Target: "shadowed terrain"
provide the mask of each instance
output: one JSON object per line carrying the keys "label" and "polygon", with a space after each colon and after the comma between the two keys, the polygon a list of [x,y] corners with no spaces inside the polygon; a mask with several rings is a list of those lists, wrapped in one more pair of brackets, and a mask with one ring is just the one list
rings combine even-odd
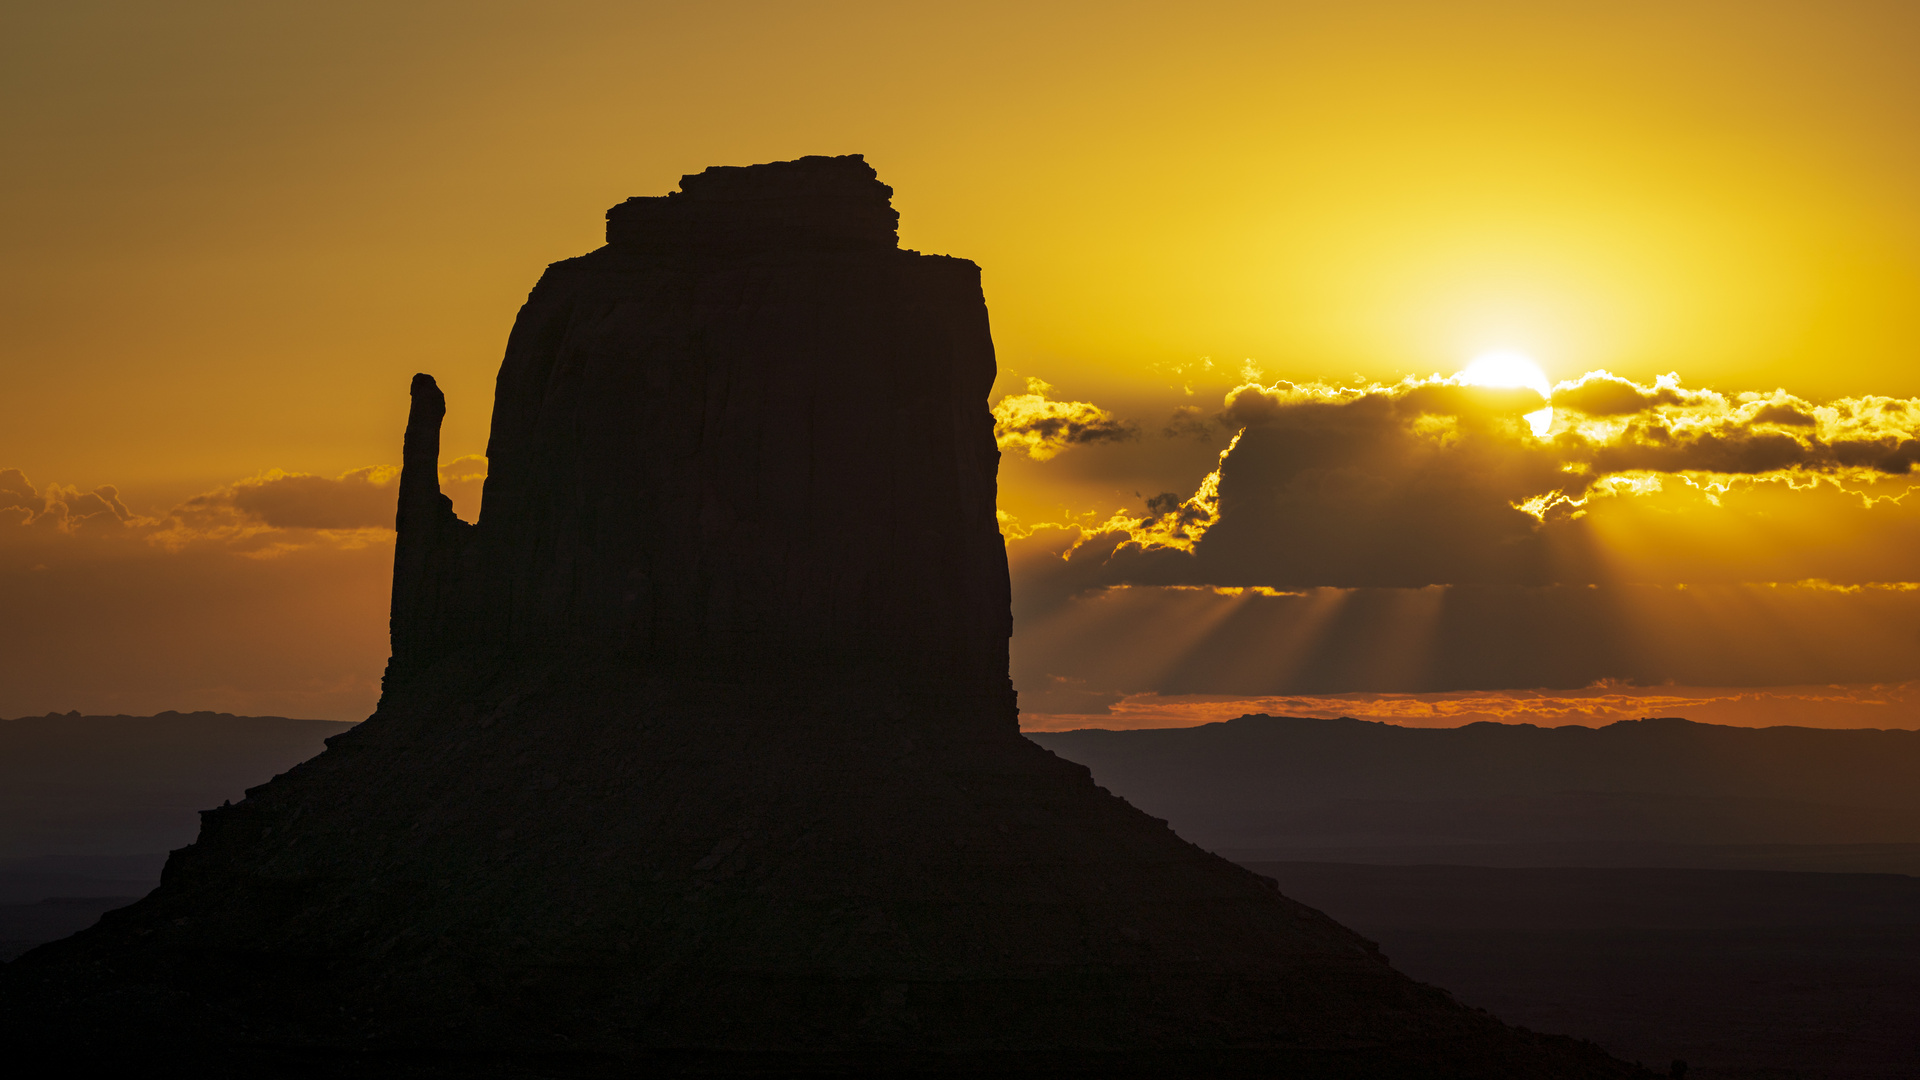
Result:
{"label": "shadowed terrain", "polygon": [[1478,724],[1458,729],[1412,729],[1361,721],[1251,716],[1191,729],[1035,733],[1030,738],[1092,768],[1096,779],[1194,839],[1280,881],[1282,890],[1377,941],[1396,966],[1514,1024],[1589,1037],[1616,1055],[1660,1067],[1681,1058],[1697,1077],[1906,1078],[1920,1056],[1911,1021],[1920,1005],[1920,844],[1919,733],[1907,731],[1728,728],[1663,718],[1595,728]]}
{"label": "shadowed terrain", "polygon": [[1377,940],[1396,966],[1512,1023],[1544,1030],[1577,1032],[1622,1057],[1662,1066],[1673,1059],[1688,1060],[1694,1077],[1889,1080],[1913,1076],[1920,1044],[1920,878],[1904,875],[1674,869],[1510,868],[1250,862],[1250,867],[1279,880],[1282,889]]}
{"label": "shadowed terrain", "polygon": [[0,721],[0,960],[10,960],[35,945],[62,938],[93,924],[104,911],[126,906],[158,885],[167,852],[193,842],[202,809],[245,797],[245,790],[322,751],[325,738],[351,726],[330,721],[171,712],[148,717],[53,714]]}
{"label": "shadowed terrain", "polygon": [[[1684,1058],[1698,1077],[1802,1076],[1876,1078],[1904,1076],[1916,1053],[1906,1022],[1920,1003],[1920,878],[1891,874],[1537,867],[1412,866],[1254,862],[1248,867],[1279,881],[1283,891],[1376,941],[1395,966],[1515,1024],[1591,1038],[1622,1057],[1655,1063]],[[184,773],[222,776],[235,794],[272,768],[246,739],[198,738],[242,722],[252,734],[275,730],[275,718],[224,718],[210,729],[164,716],[96,727],[66,717],[24,718],[11,728],[56,727],[66,738],[39,740],[38,774],[94,777],[84,795],[113,806],[133,791],[178,789]],[[49,856],[10,860],[0,873],[0,960],[77,931],[157,885],[162,856]],[[90,852],[115,842],[113,819],[87,819],[50,840]],[[1510,845],[1482,849],[1505,859],[1582,850],[1548,842],[1529,849]],[[286,754],[297,754],[311,737],[297,720],[280,728]],[[745,841],[714,864],[714,879],[729,877],[750,848]],[[163,728],[182,744],[156,753],[154,734]],[[1667,854],[1699,858],[1704,848],[1674,846]],[[1860,850],[1813,848],[1830,859]],[[190,826],[169,840],[175,846],[192,838]]]}

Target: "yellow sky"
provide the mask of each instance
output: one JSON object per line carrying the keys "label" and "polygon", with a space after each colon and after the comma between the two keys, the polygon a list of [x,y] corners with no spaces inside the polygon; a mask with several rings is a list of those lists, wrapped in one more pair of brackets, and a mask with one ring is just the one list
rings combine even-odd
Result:
{"label": "yellow sky", "polygon": [[1810,396],[1919,392],[1920,191],[1920,15],[1908,4],[1733,3],[1540,5],[1527,3],[786,5],[463,4],[11,4],[0,37],[8,167],[0,176],[0,357],[10,409],[3,456],[35,477],[170,496],[275,467],[332,472],[392,459],[410,373],[430,369],[450,391],[449,451],[478,451],[506,327],[541,265],[597,244],[603,209],[629,194],[667,191],[683,171],[819,152],[864,152],[899,193],[905,244],[982,262],[1004,364],[1089,394],[1123,391],[1163,366],[1206,356],[1296,376],[1450,371],[1483,347],[1522,347],[1559,379],[1599,366],[1644,378],[1677,367],[1695,384],[1788,389]]}
{"label": "yellow sky", "polygon": [[[47,676],[5,712],[67,706],[111,614],[129,666],[98,708],[228,707],[356,716],[371,702],[384,645],[385,490],[348,471],[396,464],[410,375],[430,371],[447,391],[446,459],[484,449],[494,375],[516,310],[544,265],[599,245],[605,208],[705,167],[859,151],[895,189],[903,244],[981,263],[1004,375],[995,399],[1045,379],[1057,401],[1093,403],[1142,436],[1003,461],[1002,504],[1019,522],[1097,522],[1160,492],[1193,495],[1230,435],[1163,437],[1169,410],[1188,402],[1204,421],[1239,384],[1359,384],[1454,372],[1489,348],[1523,350],[1556,382],[1602,367],[1647,385],[1676,369],[1693,390],[1790,392],[1800,403],[1920,394],[1920,9],[1905,3],[1520,3],[926,4],[336,3],[0,3],[0,471],[17,468],[15,516],[139,523],[112,541],[90,524],[0,551],[0,602],[61,608],[54,622],[0,640]],[[1907,581],[1920,508],[1876,511],[1833,487],[1813,496],[1744,489],[1717,519],[1675,481],[1664,498],[1601,502],[1585,525],[1620,580],[1704,579]],[[333,478],[338,529],[313,531],[248,510],[278,470]],[[1907,630],[1920,603],[1904,591],[1834,610],[1863,636]],[[1031,679],[1074,679],[1067,647],[1033,645]],[[470,516],[481,463],[465,462],[453,494]],[[240,628],[263,625],[333,627],[306,642]],[[1201,692],[1169,675],[1166,685],[1106,686],[1102,694]],[[227,652],[180,627],[228,625]],[[196,656],[246,653],[225,669],[195,669]],[[1912,678],[1893,660],[1859,679]],[[1271,603],[1272,635],[1296,616]],[[121,508],[87,494],[113,484]],[[1261,651],[1234,678],[1272,666]]]}

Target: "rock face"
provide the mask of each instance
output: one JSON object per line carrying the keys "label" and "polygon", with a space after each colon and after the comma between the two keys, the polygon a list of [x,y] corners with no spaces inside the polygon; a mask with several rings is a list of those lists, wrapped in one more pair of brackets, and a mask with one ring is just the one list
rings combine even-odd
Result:
{"label": "rock face", "polygon": [[1004,551],[994,513],[997,456],[983,399],[997,372],[976,265],[898,249],[890,192],[858,158],[812,158],[766,166],[710,169],[667,197],[631,199],[608,212],[608,246],[550,268],[521,311],[499,376],[482,523],[471,529],[456,519],[434,483],[441,399],[430,378],[415,378],[396,568],[392,675],[401,681],[448,655],[479,649],[571,649],[617,645],[640,661],[726,673],[791,665],[867,672],[923,691],[963,697],[1012,722],[1006,653],[1010,622]]}
{"label": "rock face", "polygon": [[550,268],[521,311],[500,373],[482,519],[461,523],[434,482],[443,399],[429,377],[415,378],[398,522],[391,661],[379,711],[319,756],[206,816],[198,842],[173,854],[160,889],[85,933],[27,954],[0,977],[7,1037],[75,1048],[361,1075],[894,1074],[1590,1077],[1635,1075],[1592,1047],[1511,1030],[1397,974],[1370,944],[1095,786],[1088,773],[1021,738],[1007,673],[1008,577],[994,511],[996,455],[985,398],[995,367],[977,266],[897,249],[889,191],[857,156],[707,170],[667,197],[633,199],[609,212],[607,247]]}

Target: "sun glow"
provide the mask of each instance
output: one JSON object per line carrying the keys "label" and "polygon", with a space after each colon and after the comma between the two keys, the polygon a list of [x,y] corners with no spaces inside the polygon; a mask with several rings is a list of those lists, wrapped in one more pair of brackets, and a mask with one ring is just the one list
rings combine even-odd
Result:
{"label": "sun glow", "polygon": [[[1536,391],[1546,398],[1551,397],[1551,384],[1536,362],[1524,354],[1510,350],[1499,350],[1478,355],[1457,377],[1463,384],[1502,388],[1526,387]],[[1545,437],[1553,423],[1553,408],[1549,406],[1523,416],[1535,437]]]}

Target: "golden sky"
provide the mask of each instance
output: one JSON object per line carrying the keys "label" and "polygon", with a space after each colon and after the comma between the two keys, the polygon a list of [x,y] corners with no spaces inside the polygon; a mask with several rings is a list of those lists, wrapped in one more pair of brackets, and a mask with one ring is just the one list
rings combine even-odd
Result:
{"label": "golden sky", "polygon": [[[44,527],[0,540],[0,601],[40,615],[14,637],[0,710],[198,708],[364,715],[384,652],[384,473],[396,460],[410,374],[429,370],[447,391],[449,475],[477,473],[497,365],[513,315],[543,265],[598,245],[605,207],[708,166],[860,151],[895,189],[904,245],[981,263],[1008,395],[1087,404],[1131,436],[1006,457],[1002,505],[1017,531],[1146,515],[1149,496],[1195,497],[1248,407],[1346,391],[1395,400],[1493,348],[1525,351],[1556,384],[1602,368],[1650,389],[1664,372],[1723,406],[1661,420],[1829,444],[1857,417],[1767,429],[1757,411],[1920,397],[1920,29],[1920,9],[1901,3],[702,4],[337,3],[11,4],[0,11],[0,395],[1,487]],[[1540,518],[1526,542],[1572,570],[1505,586],[1792,588],[1808,578],[1882,593],[1829,613],[1825,593],[1758,607],[1791,624],[1803,599],[1864,643],[1920,633],[1896,586],[1915,579],[1912,515],[1898,502],[1903,475],[1795,464],[1711,504],[1673,458],[1664,492],[1605,493],[1577,523]],[[1375,567],[1319,574],[1242,562],[1159,582],[1110,570],[1076,588],[1394,588],[1465,587],[1474,569],[1397,576]],[[1070,648],[1029,637],[1027,691],[1107,671]],[[1750,677],[1755,664],[1632,661],[1618,678]],[[1814,668],[1808,682],[1919,679],[1892,660]],[[1273,653],[1256,651],[1220,693],[1275,694]],[[1033,628],[1054,634],[1106,594],[1073,593]],[[1771,657],[1747,619],[1721,613],[1729,650]],[[1087,692],[1177,694],[1212,688],[1169,676]],[[1588,448],[1545,465],[1586,464],[1569,502],[1607,475]],[[1542,463],[1512,430],[1488,460]],[[1250,435],[1242,478],[1291,420]],[[1277,596],[1263,642],[1301,633]],[[1668,613],[1670,602],[1641,596],[1618,608]],[[1391,692],[1378,674],[1343,689]],[[1266,603],[1208,593],[1237,612]],[[1164,435],[1184,406],[1188,434]]]}

